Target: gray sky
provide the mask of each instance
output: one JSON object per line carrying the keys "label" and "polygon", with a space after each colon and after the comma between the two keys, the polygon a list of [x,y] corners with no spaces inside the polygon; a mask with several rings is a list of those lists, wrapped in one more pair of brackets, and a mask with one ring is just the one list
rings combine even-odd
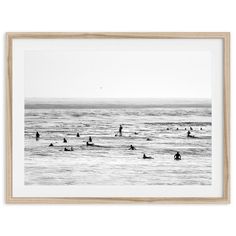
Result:
{"label": "gray sky", "polygon": [[25,51],[25,97],[45,97],[68,98],[80,97],[87,98],[95,97],[98,98],[107,98],[111,97],[116,98],[170,98],[174,97],[179,98],[211,98],[212,65],[212,57],[210,52],[206,50],[194,50],[189,47],[190,50],[179,50],[178,47],[174,50],[167,50],[160,45],[151,49],[151,47],[139,46],[129,48],[113,44],[108,47],[104,46],[100,47],[99,45],[93,45],[93,50],[89,47],[82,49],[77,48],[74,50],[33,50]]}

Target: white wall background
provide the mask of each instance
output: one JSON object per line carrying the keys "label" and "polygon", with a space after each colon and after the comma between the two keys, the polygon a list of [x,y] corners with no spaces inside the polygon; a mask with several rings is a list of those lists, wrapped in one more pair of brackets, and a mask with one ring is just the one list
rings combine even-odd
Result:
{"label": "white wall background", "polygon": [[[92,235],[137,235],[179,235],[183,236],[188,235],[235,235],[236,199],[234,184],[236,177],[234,173],[236,148],[234,144],[236,127],[234,121],[236,117],[236,107],[232,105],[236,97],[236,84],[234,80],[235,63],[234,56],[236,52],[235,44],[236,26],[235,28],[236,16],[235,12],[236,4],[235,0],[200,0],[196,1],[186,0],[155,0],[151,1],[125,0],[114,1],[110,0],[84,0],[42,0],[38,1],[26,0],[0,0],[0,67],[1,93],[0,102],[1,124],[0,149],[1,153],[0,170],[0,235],[4,236],[13,235],[35,236],[50,235],[79,235],[83,236]],[[5,65],[4,60],[5,32],[9,31],[231,31],[231,64],[232,108],[231,143],[232,149],[231,154],[232,186],[231,205],[8,205],[4,204],[5,186],[5,138],[4,134],[5,124]]]}

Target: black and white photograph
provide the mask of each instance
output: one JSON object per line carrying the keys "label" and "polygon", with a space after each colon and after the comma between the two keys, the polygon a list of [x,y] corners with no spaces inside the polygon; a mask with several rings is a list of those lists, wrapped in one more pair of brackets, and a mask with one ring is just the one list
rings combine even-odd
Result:
{"label": "black and white photograph", "polygon": [[25,51],[25,125],[24,132],[25,138],[24,157],[25,185],[211,185],[212,179],[212,139],[211,78],[211,54],[206,51],[170,51],[146,48],[143,43],[136,43],[135,48],[141,48],[135,51],[133,46],[129,48],[122,43],[110,41],[105,46],[100,46],[101,42],[96,42],[96,49],[91,50],[90,42],[85,44],[83,50],[75,51]]}

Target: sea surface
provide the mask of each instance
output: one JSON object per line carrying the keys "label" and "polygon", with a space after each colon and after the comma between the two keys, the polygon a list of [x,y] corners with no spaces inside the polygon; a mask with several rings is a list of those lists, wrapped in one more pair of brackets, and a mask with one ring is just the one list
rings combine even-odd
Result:
{"label": "sea surface", "polygon": [[[197,99],[193,100],[134,99],[25,99],[25,108],[25,185],[211,185],[212,180],[211,133],[211,104],[209,100]],[[179,161],[174,160],[174,155],[178,150],[183,158]],[[85,146],[90,135],[95,146]],[[116,136],[121,123],[123,127],[123,136]],[[195,138],[188,138],[186,134],[190,127]],[[65,146],[69,148],[73,145],[74,151],[64,151]],[[155,159],[142,159],[144,153]],[[37,130],[40,134],[40,138],[36,140],[35,135]],[[128,150],[131,144],[135,146],[136,150]],[[67,139],[68,143],[63,143],[63,138]],[[49,147],[49,143],[53,143],[54,147]],[[81,137],[75,136],[78,131]]]}

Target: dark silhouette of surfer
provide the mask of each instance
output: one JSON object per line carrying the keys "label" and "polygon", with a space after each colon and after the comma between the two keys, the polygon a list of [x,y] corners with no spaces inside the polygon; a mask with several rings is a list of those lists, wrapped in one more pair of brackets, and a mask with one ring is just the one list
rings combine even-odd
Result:
{"label": "dark silhouette of surfer", "polygon": [[146,156],[144,153],[143,155],[143,159],[154,159],[150,156]]}
{"label": "dark silhouette of surfer", "polygon": [[174,160],[181,160],[181,156],[179,152],[177,152],[174,156]]}
{"label": "dark silhouette of surfer", "polygon": [[191,126],[190,128],[191,132],[193,129]]}
{"label": "dark silhouette of surfer", "polygon": [[93,137],[89,136],[89,139],[86,143],[87,146],[94,146],[94,143],[92,142],[92,138]]}
{"label": "dark silhouette of surfer", "polygon": [[63,140],[63,143],[67,143],[67,141],[65,137]]}
{"label": "dark silhouette of surfer", "polygon": [[189,131],[187,133],[187,137],[191,138],[195,138],[195,136],[190,134],[192,133]]}
{"label": "dark silhouette of surfer", "polygon": [[132,145],[130,145],[129,150],[136,150],[136,148]]}
{"label": "dark silhouette of surfer", "polygon": [[38,131],[36,133],[36,139],[37,141],[40,137],[40,135]]}
{"label": "dark silhouette of surfer", "polygon": [[49,147],[55,146],[53,144],[53,143],[50,143]]}
{"label": "dark silhouette of surfer", "polygon": [[90,142],[86,142],[86,145],[89,146],[94,146],[94,144]]}
{"label": "dark silhouette of surfer", "polygon": [[124,126],[120,125],[119,130],[119,135],[122,136],[122,133],[123,127]]}
{"label": "dark silhouette of surfer", "polygon": [[66,147],[65,146],[64,151],[74,151],[73,147],[68,148]]}
{"label": "dark silhouette of surfer", "polygon": [[77,131],[76,137],[80,137],[79,131],[78,133]]}

